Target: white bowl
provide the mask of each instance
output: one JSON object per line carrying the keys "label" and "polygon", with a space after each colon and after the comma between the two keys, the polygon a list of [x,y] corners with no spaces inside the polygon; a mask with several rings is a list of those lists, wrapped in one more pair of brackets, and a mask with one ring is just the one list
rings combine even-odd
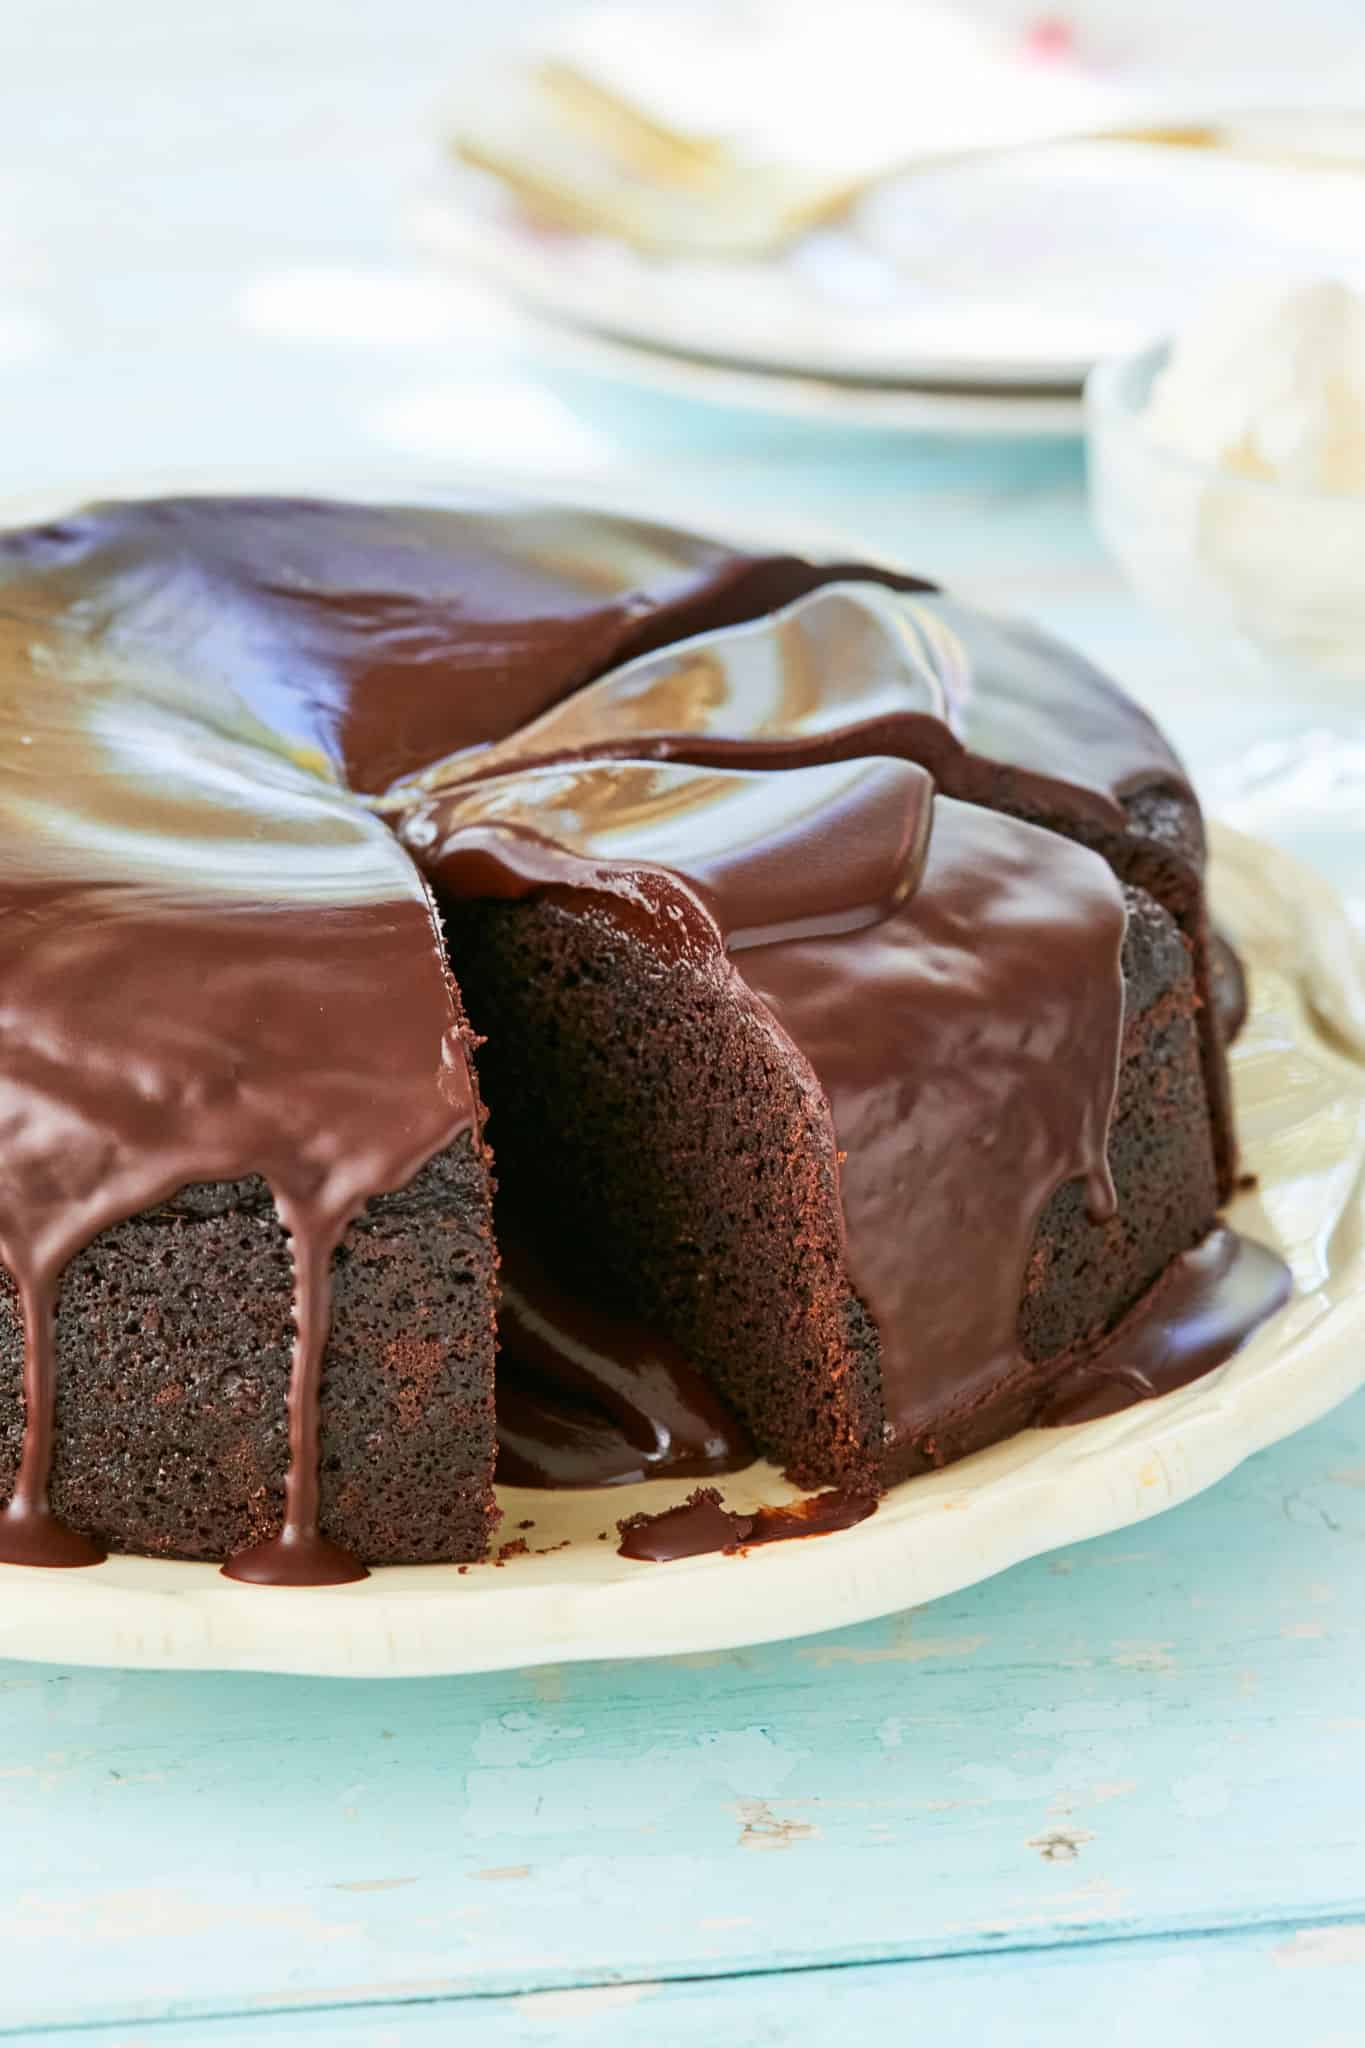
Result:
{"label": "white bowl", "polygon": [[1151,440],[1145,417],[1152,386],[1168,355],[1164,345],[1099,366],[1086,383],[1086,412],[1092,507],[1101,535],[1140,593],[1176,619],[1218,661],[1221,677],[1310,706],[1365,716],[1365,494],[1331,494],[1238,476],[1187,458]]}

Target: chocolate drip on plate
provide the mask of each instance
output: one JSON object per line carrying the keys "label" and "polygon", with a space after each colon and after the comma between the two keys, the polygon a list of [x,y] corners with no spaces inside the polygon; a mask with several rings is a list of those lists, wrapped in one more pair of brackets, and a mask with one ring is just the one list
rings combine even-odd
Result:
{"label": "chocolate drip on plate", "polygon": [[1225,936],[1215,930],[1211,935],[1210,956],[1213,1004],[1225,1044],[1231,1044],[1238,1037],[1246,1022],[1249,1005],[1249,995],[1244,968],[1234,949]]}
{"label": "chocolate drip on plate", "polygon": [[531,1487],[601,1487],[661,1476],[697,1476],[740,1470],[756,1456],[742,1425],[673,1343],[555,1281],[525,1242],[500,1228],[501,1292],[497,1397],[499,1482]]}
{"label": "chocolate drip on plate", "polygon": [[1228,1361],[1289,1298],[1293,1280],[1283,1261],[1267,1249],[1220,1224],[1195,1248],[1179,1256],[1101,1350],[1078,1364],[1055,1385],[1040,1420],[1045,1427],[1073,1424],[1110,1414],[1180,1388]]}
{"label": "chocolate drip on plate", "polygon": [[855,1526],[876,1511],[876,1500],[870,1493],[833,1489],[786,1504],[761,1506],[748,1514],[726,1509],[716,1488],[697,1489],[684,1503],[670,1509],[630,1517],[617,1524],[621,1535],[618,1554],[637,1561],[663,1563],[706,1554],[733,1553],[776,1541],[830,1534]]}
{"label": "chocolate drip on plate", "polygon": [[323,1358],[331,1316],[331,1261],[354,1211],[330,1217],[311,1205],[276,1194],[279,1217],[290,1237],[294,1278],[295,1330],[288,1400],[290,1457],[286,1476],[284,1521],[280,1531],[229,1560],[223,1568],[226,1577],[252,1583],[291,1586],[350,1583],[367,1577],[365,1566],[319,1532],[320,1458],[320,1411]]}
{"label": "chocolate drip on plate", "polygon": [[55,1370],[55,1277],[35,1265],[18,1280],[23,1320],[24,1346],[23,1386],[26,1422],[19,1469],[10,1501],[0,1515],[0,1561],[58,1568],[80,1567],[100,1562],[104,1554],[98,1545],[61,1522],[51,1511],[48,1494],[53,1447]]}

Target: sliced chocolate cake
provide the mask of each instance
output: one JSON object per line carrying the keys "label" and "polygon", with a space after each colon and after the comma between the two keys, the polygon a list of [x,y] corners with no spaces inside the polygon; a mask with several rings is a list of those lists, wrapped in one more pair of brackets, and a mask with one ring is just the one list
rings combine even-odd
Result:
{"label": "sliced chocolate cake", "polygon": [[1227,1309],[1191,1371],[1223,1358],[1282,1297],[1279,1266],[1214,1226],[1235,1159],[1203,901],[1200,815],[1175,757],[1130,700],[1048,640],[984,619],[889,571],[747,555],[692,536],[580,512],[489,504],[442,512],[267,500],[186,499],[102,507],[0,540],[0,960],[5,1040],[0,1236],[0,1559],[74,1565],[110,1547],[225,1560],[235,1577],[320,1583],[383,1561],[477,1558],[492,1530],[498,1245],[510,1254],[504,1388],[514,1474],[608,1481],[638,1469],[713,1470],[758,1448],[803,1480],[875,1488],[1066,1409],[1088,1413],[1178,1377],[1159,1302]]}

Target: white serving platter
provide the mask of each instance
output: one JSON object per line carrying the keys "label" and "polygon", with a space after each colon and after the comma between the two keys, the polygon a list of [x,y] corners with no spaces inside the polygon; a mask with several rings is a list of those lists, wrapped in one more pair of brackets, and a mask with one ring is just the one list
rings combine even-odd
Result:
{"label": "white serving platter", "polygon": [[734,360],[727,346],[694,352],[665,344],[663,337],[594,316],[588,304],[569,304],[554,290],[520,230],[487,236],[477,215],[453,205],[448,192],[437,192],[414,209],[411,219],[416,239],[464,284],[476,280],[500,299],[502,316],[514,324],[519,342],[548,371],[585,375],[625,390],[793,425],[892,434],[929,434],[971,439],[1065,439],[1080,436],[1084,423],[1078,378],[1063,388],[994,387],[982,378],[922,384],[900,378],[877,381],[773,364],[742,349]]}
{"label": "white serving platter", "polygon": [[[1191,1497],[1255,1452],[1313,1421],[1365,1382],[1365,950],[1328,885],[1284,854],[1215,826],[1212,875],[1216,912],[1248,960],[1253,1010],[1234,1054],[1234,1082],[1247,1161],[1259,1184],[1233,1208],[1235,1222],[1285,1253],[1296,1278],[1291,1304],[1224,1368],[1159,1401],[1068,1430],[1028,1432],[945,1471],[896,1487],[872,1518],[842,1533],[664,1565],[635,1564],[616,1555],[616,1518],[683,1497],[688,1482],[575,1494],[504,1490],[505,1537],[524,1536],[530,1549],[495,1565],[384,1568],[353,1587],[293,1590],[234,1585],[212,1566],[117,1557],[90,1571],[54,1572],[0,1566],[0,1655],[68,1663],[183,1669],[223,1668],[366,1677],[456,1673],[573,1660],[698,1652],[815,1632],[922,1603],[990,1576],[1027,1557],[1135,1522]],[[739,1508],[792,1496],[780,1477],[761,1464],[723,1484]]]}

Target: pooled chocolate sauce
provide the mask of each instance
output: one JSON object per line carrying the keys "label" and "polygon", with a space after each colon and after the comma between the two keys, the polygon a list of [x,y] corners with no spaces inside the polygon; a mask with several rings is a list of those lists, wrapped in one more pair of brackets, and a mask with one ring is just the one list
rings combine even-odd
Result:
{"label": "pooled chocolate sauce", "polygon": [[1197,1246],[1175,1259],[1155,1286],[1125,1319],[1109,1344],[1058,1381],[1039,1420],[1042,1426],[1062,1426],[1094,1419],[1181,1388],[1229,1360],[1289,1298],[1292,1278],[1282,1259],[1267,1249],[1220,1224]]}
{"label": "pooled chocolate sauce", "polygon": [[497,1388],[498,1481],[528,1487],[601,1487],[656,1477],[700,1476],[741,1470],[757,1455],[741,1423],[675,1345],[622,1314],[597,1305],[551,1277],[523,1240],[499,1230],[501,1286]]}
{"label": "pooled chocolate sauce", "polygon": [[[1179,1257],[1098,1354],[1082,1362],[1056,1384],[1037,1419],[1039,1427],[1068,1427],[1109,1415],[1191,1383],[1227,1361],[1288,1299],[1292,1282],[1282,1259],[1220,1224],[1196,1247]],[[622,1520],[620,1555],[641,1561],[666,1562],[703,1554],[735,1551],[790,1536],[815,1535],[852,1526],[872,1512],[876,1502],[855,1492],[830,1491],[779,1507],[762,1507],[748,1514],[726,1508],[717,1488],[698,1488],[682,1505]]]}
{"label": "pooled chocolate sauce", "polygon": [[830,1534],[854,1526],[876,1512],[877,1501],[870,1493],[833,1489],[783,1505],[761,1506],[748,1514],[726,1509],[716,1488],[699,1488],[682,1504],[665,1510],[626,1517],[617,1525],[621,1536],[617,1554],[637,1561],[663,1563],[705,1554],[732,1553],[776,1541]]}
{"label": "pooled chocolate sauce", "polygon": [[1211,933],[1210,957],[1213,1003],[1225,1044],[1231,1044],[1239,1035],[1245,1024],[1248,1012],[1249,995],[1244,969],[1234,949],[1225,937],[1216,930]]}

